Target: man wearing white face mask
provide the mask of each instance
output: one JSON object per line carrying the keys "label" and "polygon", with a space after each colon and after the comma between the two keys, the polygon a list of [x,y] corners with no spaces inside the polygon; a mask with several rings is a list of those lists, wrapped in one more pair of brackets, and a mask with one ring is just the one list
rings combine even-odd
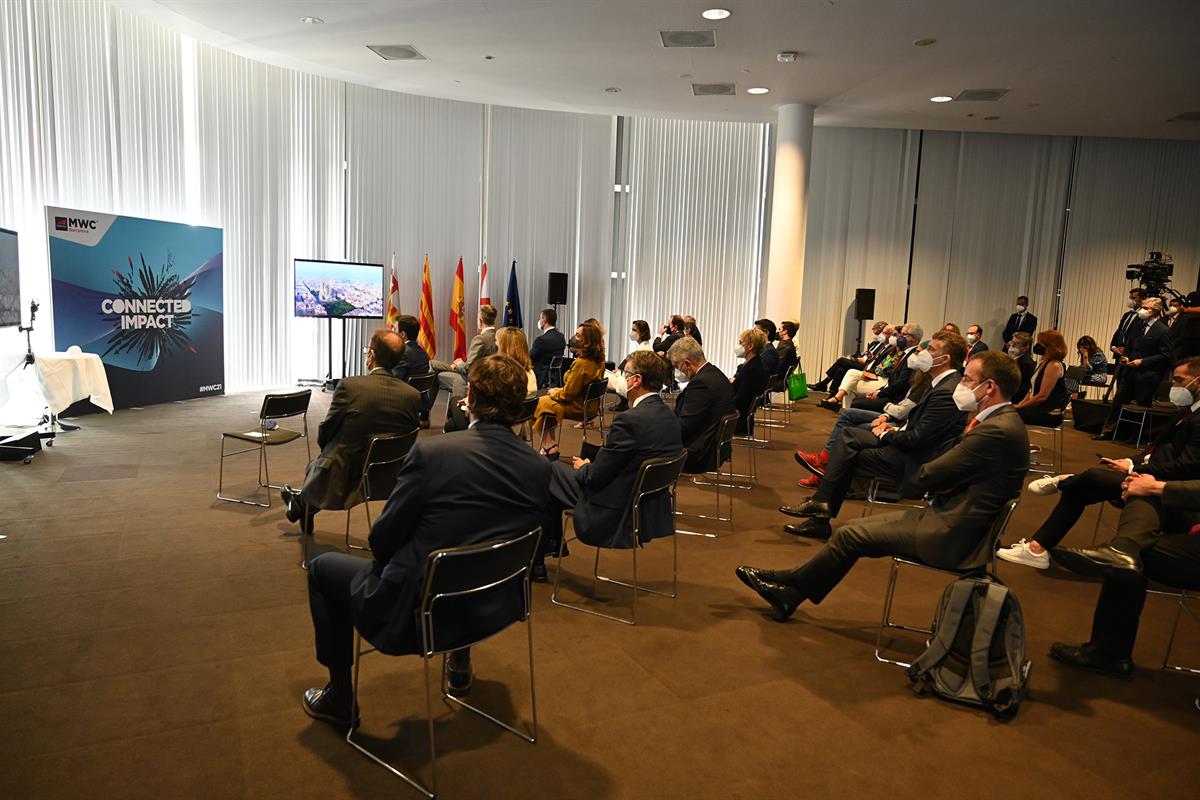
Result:
{"label": "man wearing white face mask", "polygon": [[[683,471],[687,473],[696,474],[717,469],[715,447],[718,422],[722,417],[735,411],[734,389],[727,377],[714,365],[708,362],[699,343],[690,337],[684,337],[676,342],[668,352],[668,358],[674,369],[676,381],[687,385],[675,401],[675,413],[680,422],[683,445],[689,452]],[[727,452],[722,454],[722,460],[730,457]]]}
{"label": "man wearing white face mask", "polygon": [[1126,343],[1126,338],[1138,319],[1137,312],[1144,298],[1143,290],[1139,287],[1135,287],[1128,292],[1127,309],[1122,316],[1110,342],[1110,351],[1113,355],[1114,361],[1119,362],[1120,357],[1124,355]]}
{"label": "man wearing white face mask", "polygon": [[1003,560],[1044,569],[1050,565],[1047,550],[1058,545],[1089,505],[1108,501],[1118,503],[1121,499],[1121,484],[1130,474],[1149,474],[1162,481],[1200,479],[1200,375],[1200,359],[1193,359],[1176,366],[1172,378],[1171,400],[1180,410],[1180,415],[1171,426],[1135,457],[1118,459],[1101,458],[1101,465],[1073,475],[1050,476],[1033,481],[1028,488],[1034,494],[1062,493],[1056,508],[1033,536],[996,553]]}
{"label": "man wearing white face mask", "polygon": [[1010,316],[1003,332],[1003,338],[1006,346],[1011,342],[1014,333],[1021,332],[1032,334],[1036,333],[1038,324],[1037,317],[1028,311],[1029,302],[1027,296],[1018,296],[1016,303],[1014,313]]}
{"label": "man wearing white face mask", "polygon": [[[966,339],[968,345],[967,362],[976,355],[989,349],[987,344],[982,341],[983,334],[983,330],[981,326],[977,324],[973,324],[968,327]],[[967,363],[964,362],[964,369]]]}
{"label": "man wearing white face mask", "polygon": [[916,479],[917,487],[933,496],[928,507],[864,518],[842,525],[809,562],[791,570],[770,570],[747,566],[737,567],[736,576],[769,603],[776,621],[785,621],[804,600],[819,604],[861,557],[882,558],[897,556],[938,568],[964,570],[985,566],[990,561],[992,544],[988,535],[993,521],[1008,501],[1019,494],[1028,466],[1028,439],[1024,425],[1008,401],[1019,381],[1019,373],[1009,356],[989,351],[972,359],[952,395],[958,410],[978,410],[975,420],[949,450],[921,465]]}
{"label": "man wearing white face mask", "polygon": [[1144,299],[1137,313],[1138,321],[1126,335],[1124,353],[1117,359],[1120,367],[1117,377],[1117,385],[1109,415],[1101,432],[1092,438],[1099,439],[1112,439],[1121,407],[1129,403],[1145,406],[1152,406],[1157,388],[1175,361],[1169,328],[1160,320],[1164,304],[1158,297]]}

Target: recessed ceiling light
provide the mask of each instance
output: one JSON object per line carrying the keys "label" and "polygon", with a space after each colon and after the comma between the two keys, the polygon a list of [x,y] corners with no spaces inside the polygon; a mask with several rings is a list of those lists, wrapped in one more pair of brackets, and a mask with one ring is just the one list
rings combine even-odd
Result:
{"label": "recessed ceiling light", "polygon": [[768,93],[769,89],[765,87],[752,87],[745,90],[749,94],[756,95],[760,95]]}
{"label": "recessed ceiling light", "polygon": [[951,102],[954,98],[950,96],[940,95],[938,96],[934,96],[930,98],[930,101],[936,103],[942,103]]}
{"label": "recessed ceiling light", "polygon": [[603,90],[607,93],[617,93],[621,92],[621,87],[607,87]]}
{"label": "recessed ceiling light", "polygon": [[312,16],[306,16],[302,17],[300,21],[305,24],[314,25],[319,25],[324,23],[324,20],[320,18]]}
{"label": "recessed ceiling light", "polygon": [[723,8],[712,8],[702,12],[702,17],[709,20],[721,20],[729,18],[731,15],[731,11]]}
{"label": "recessed ceiling light", "polygon": [[924,47],[929,46],[937,42],[937,38],[923,38],[912,41],[914,45],[920,47]]}

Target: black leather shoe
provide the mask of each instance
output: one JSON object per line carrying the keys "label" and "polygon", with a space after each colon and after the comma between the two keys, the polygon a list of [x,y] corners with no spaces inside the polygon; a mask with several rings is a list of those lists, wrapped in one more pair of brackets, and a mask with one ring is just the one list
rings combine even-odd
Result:
{"label": "black leather shoe", "polygon": [[789,586],[760,578],[760,572],[752,567],[740,566],[734,571],[739,579],[746,585],[752,589],[771,606],[773,618],[777,621],[786,621],[804,599],[800,592]]}
{"label": "black leather shoe", "polygon": [[828,540],[832,534],[832,530],[829,518],[825,517],[811,517],[799,524],[786,524],[783,529],[788,533],[799,537],[816,539],[822,541]]}
{"label": "black leather shoe", "polygon": [[1063,663],[1092,672],[1126,678],[1133,676],[1134,666],[1132,660],[1127,658],[1116,658],[1099,653],[1091,643],[1075,646],[1062,643],[1054,643],[1050,650],[1050,656]]}
{"label": "black leather shoe", "polygon": [[786,584],[793,570],[776,570],[762,569],[746,565],[737,567],[739,577],[744,573],[755,577],[760,580],[780,584]]}
{"label": "black leather shoe", "polygon": [[357,727],[359,723],[357,709],[351,712],[351,701],[349,697],[343,699],[337,696],[333,690],[331,684],[327,684],[324,688],[319,689],[314,687],[306,690],[303,696],[303,708],[310,717],[332,723],[340,727],[348,728],[352,726]]}
{"label": "black leather shoe", "polygon": [[795,517],[803,517],[818,516],[831,517],[831,511],[828,503],[817,501],[811,498],[807,498],[796,505],[790,506],[780,506],[779,512]]}
{"label": "black leather shoe", "polygon": [[294,523],[300,521],[303,515],[303,507],[299,497],[299,492],[289,485],[284,485],[280,490],[280,495],[285,507],[285,514],[288,521]]}
{"label": "black leather shoe", "polygon": [[1098,441],[1113,441],[1113,435],[1110,431],[1110,433],[1099,433],[1092,436],[1092,439]]}
{"label": "black leather shoe", "polygon": [[531,580],[535,582],[544,583],[548,583],[548,572],[544,563],[534,563],[531,568]]}
{"label": "black leather shoe", "polygon": [[465,669],[452,669],[447,665],[447,691],[451,696],[458,697],[464,697],[469,694],[473,680],[473,675],[469,666]]}
{"label": "black leather shoe", "polygon": [[1142,568],[1140,557],[1137,553],[1128,553],[1110,543],[1093,549],[1056,547],[1050,549],[1050,554],[1055,563],[1077,575],[1090,578],[1102,579],[1115,572],[1134,574],[1140,573]]}

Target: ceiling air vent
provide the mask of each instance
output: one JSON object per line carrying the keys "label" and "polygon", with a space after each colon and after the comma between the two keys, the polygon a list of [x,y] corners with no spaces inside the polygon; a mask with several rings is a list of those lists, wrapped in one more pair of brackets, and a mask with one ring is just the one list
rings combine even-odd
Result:
{"label": "ceiling air vent", "polygon": [[385,60],[429,60],[421,53],[412,45],[368,45],[367,47]]}
{"label": "ceiling air vent", "polygon": [[1008,93],[1009,89],[968,89],[963,91],[953,99],[956,101],[996,101],[1000,99]]}
{"label": "ceiling air vent", "polygon": [[735,84],[731,83],[692,83],[693,96],[705,96],[736,95]]}
{"label": "ceiling air vent", "polygon": [[663,46],[670,48],[676,47],[681,48],[710,48],[716,46],[714,30],[696,30],[692,31],[660,31],[660,36]]}
{"label": "ceiling air vent", "polygon": [[1169,122],[1200,122],[1200,111],[1191,111],[1187,112],[1183,112],[1167,120]]}

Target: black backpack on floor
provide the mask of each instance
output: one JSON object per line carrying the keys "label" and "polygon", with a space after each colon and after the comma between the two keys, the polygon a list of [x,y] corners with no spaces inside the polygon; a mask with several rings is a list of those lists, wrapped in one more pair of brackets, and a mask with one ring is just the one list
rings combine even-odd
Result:
{"label": "black backpack on floor", "polygon": [[1006,586],[991,578],[960,578],[946,587],[933,620],[933,633],[926,650],[906,671],[917,694],[929,692],[947,699],[988,709],[998,718],[1006,720],[1014,716],[1027,689],[1030,665],[1026,658],[1023,618],[1019,600]]}

